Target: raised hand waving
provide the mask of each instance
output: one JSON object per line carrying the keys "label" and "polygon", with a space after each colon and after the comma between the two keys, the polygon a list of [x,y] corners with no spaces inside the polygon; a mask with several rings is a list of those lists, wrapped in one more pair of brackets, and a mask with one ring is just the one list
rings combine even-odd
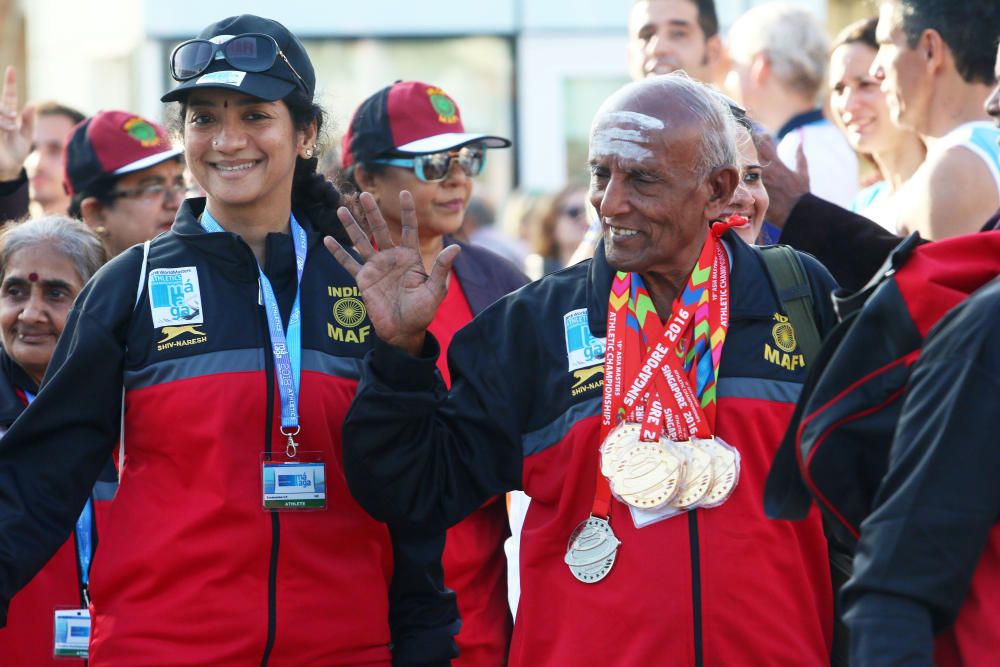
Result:
{"label": "raised hand waving", "polygon": [[17,179],[25,161],[31,150],[34,119],[34,108],[28,105],[19,115],[16,82],[16,69],[12,66],[7,66],[5,73],[2,90],[0,94],[0,181],[11,181]]}
{"label": "raised hand waving", "polygon": [[402,228],[401,245],[394,244],[373,196],[363,192],[358,199],[371,230],[377,249],[371,243],[346,206],[339,209],[338,215],[364,262],[360,263],[331,236],[323,240],[327,248],[344,268],[354,277],[377,335],[384,341],[416,355],[422,348],[426,331],[447,292],[447,280],[452,264],[461,249],[456,245],[448,246],[439,253],[429,275],[425,270],[418,247],[418,224],[412,195],[404,190],[399,195]]}

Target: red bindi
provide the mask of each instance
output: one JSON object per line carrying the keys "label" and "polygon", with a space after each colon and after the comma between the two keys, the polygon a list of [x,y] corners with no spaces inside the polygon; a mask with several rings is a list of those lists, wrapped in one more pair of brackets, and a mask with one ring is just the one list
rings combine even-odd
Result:
{"label": "red bindi", "polygon": [[31,272],[28,277],[29,281],[32,282],[37,282],[39,278],[38,274],[34,272]]}

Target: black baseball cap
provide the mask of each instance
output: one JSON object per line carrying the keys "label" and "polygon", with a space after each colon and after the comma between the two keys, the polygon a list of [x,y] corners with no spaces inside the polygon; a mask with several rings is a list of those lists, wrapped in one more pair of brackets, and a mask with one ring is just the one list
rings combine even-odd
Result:
{"label": "black baseball cap", "polygon": [[[178,86],[161,97],[162,102],[181,101],[192,89],[219,88],[237,91],[268,101],[280,100],[297,88],[305,88],[305,92],[311,100],[315,89],[315,73],[309,57],[302,43],[281,24],[270,19],[248,14],[223,19],[206,27],[195,39],[222,44],[237,36],[252,34],[263,34],[272,37],[288,63],[279,54],[269,69],[262,72],[243,71],[233,65],[218,52],[207,67],[196,76],[181,82]],[[182,47],[183,42],[174,53]]]}

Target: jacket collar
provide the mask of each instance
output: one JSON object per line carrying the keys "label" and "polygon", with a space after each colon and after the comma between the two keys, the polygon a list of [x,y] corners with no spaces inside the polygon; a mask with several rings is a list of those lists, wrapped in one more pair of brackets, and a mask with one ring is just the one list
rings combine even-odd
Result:
{"label": "jacket collar", "polygon": [[464,249],[455,259],[452,267],[465,292],[488,289],[488,281],[490,276],[482,270],[477,270],[476,263],[469,252],[466,252],[466,245],[450,236],[445,236],[443,240],[444,246],[458,245]]}
{"label": "jacket collar", "polygon": [[[728,230],[722,239],[731,261],[730,276],[730,319],[768,319],[781,309],[772,288],[762,261],[755,250],[741,240],[733,230]],[[615,271],[607,262],[602,239],[598,245],[588,271],[588,321],[592,334],[597,337],[606,337],[608,298]]]}
{"label": "jacket collar", "polygon": [[805,126],[825,120],[821,109],[814,109],[809,111],[797,114],[791,118],[780,128],[776,134],[776,141],[780,141],[787,135],[797,129]]}
{"label": "jacket collar", "polygon": [[[205,209],[206,201],[204,197],[185,199],[176,215],[172,230],[177,235],[183,237],[190,237],[208,234],[200,224],[200,218]],[[307,233],[310,247],[322,241],[322,235],[317,232],[311,220],[301,212],[295,212],[296,219]],[[281,236],[288,236],[283,234],[277,234]]]}
{"label": "jacket collar", "polygon": [[37,394],[39,388],[36,384],[12,358],[8,355],[4,349],[0,348],[0,371],[5,381],[0,382],[0,425],[9,426],[25,408],[24,401],[17,391]]}
{"label": "jacket collar", "polygon": [[[221,269],[246,280],[257,280],[256,260],[248,245],[234,233],[207,233],[198,221],[205,208],[206,202],[205,198],[189,198],[184,201],[178,211],[171,231],[184,242],[194,244],[210,261]],[[284,255],[291,257],[291,238],[289,234],[272,233],[267,236],[267,247],[268,265],[277,260],[286,265]],[[311,253],[316,245],[322,245],[322,237],[308,218],[300,213],[296,213],[296,218],[306,232],[308,249]],[[265,266],[265,270],[270,276],[270,270]]]}

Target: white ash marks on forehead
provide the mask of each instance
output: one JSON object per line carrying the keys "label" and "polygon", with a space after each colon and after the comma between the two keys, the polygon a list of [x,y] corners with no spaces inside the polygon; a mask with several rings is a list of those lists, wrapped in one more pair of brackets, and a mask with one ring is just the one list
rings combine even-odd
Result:
{"label": "white ash marks on forehead", "polygon": [[595,126],[591,137],[590,152],[593,157],[615,156],[620,158],[639,161],[652,157],[653,153],[649,147],[664,126],[662,120],[645,114],[629,111],[616,111],[605,114]]}
{"label": "white ash marks on forehead", "polygon": [[632,124],[643,130],[650,131],[663,130],[664,124],[661,119],[638,112],[628,111],[616,111],[605,114],[605,118],[609,121],[625,124]]}

